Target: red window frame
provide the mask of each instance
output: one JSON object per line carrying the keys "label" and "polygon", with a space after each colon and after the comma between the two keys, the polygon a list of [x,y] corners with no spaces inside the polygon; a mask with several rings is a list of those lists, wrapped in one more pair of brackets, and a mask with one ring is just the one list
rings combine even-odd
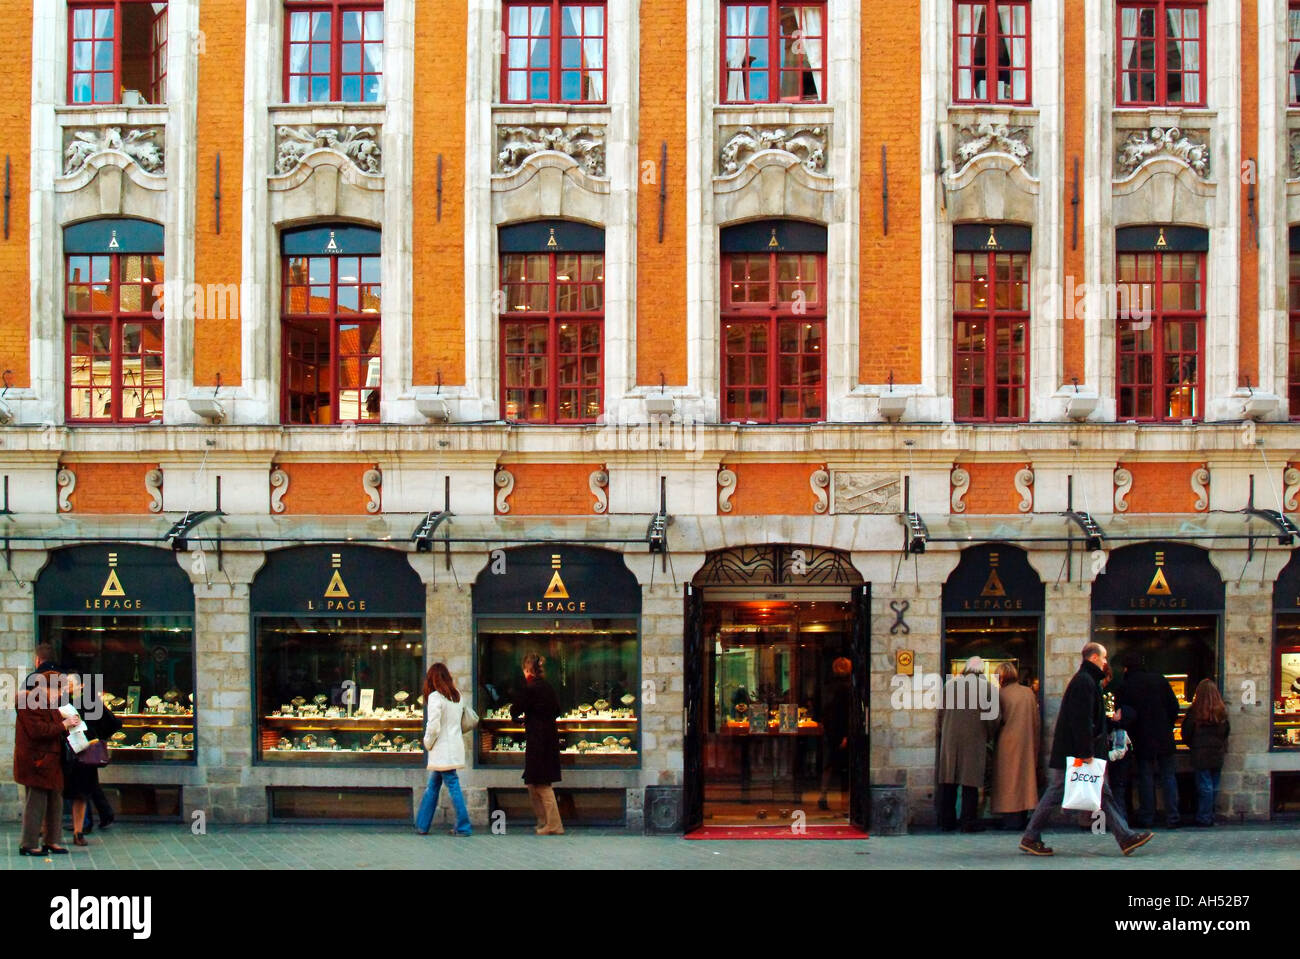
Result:
{"label": "red window frame", "polygon": [[958,422],[1023,422],[1028,420],[1030,263],[1028,252],[987,251],[954,252],[953,286],[954,290],[953,372],[954,420]]}
{"label": "red window frame", "polygon": [[1290,251],[1289,256],[1288,312],[1289,326],[1288,357],[1288,387],[1289,415],[1291,420],[1300,420],[1300,251]]}
{"label": "red window frame", "polygon": [[[71,105],[108,105],[121,103],[124,90],[123,59],[124,35],[123,8],[150,5],[148,45],[149,78],[147,92],[150,104],[162,104],[166,99],[167,16],[169,7],[164,3],[160,11],[152,11],[153,0],[68,0],[68,19],[67,60],[68,66],[67,103]],[[89,99],[77,99],[79,77],[89,77]],[[99,88],[101,77],[111,86],[105,91]],[[89,33],[83,32],[87,13],[90,19]],[[106,50],[109,63],[102,63]]]}
{"label": "red window frame", "polygon": [[[508,103],[606,103],[608,94],[608,12],[605,0],[512,0],[502,5],[502,32],[506,41],[500,60],[501,101]],[[599,67],[588,66],[585,40],[593,40],[600,39],[601,62]],[[581,9],[579,34],[566,34],[564,11]],[[511,55],[519,44],[528,44],[526,66],[511,66]],[[546,43],[546,67],[535,67],[531,62],[535,47]],[[578,66],[564,66],[565,46],[577,43]],[[564,88],[566,77],[575,75],[578,83],[578,96],[566,96]],[[545,11],[550,14],[547,26],[534,27],[534,11]],[[546,95],[536,95],[533,87],[534,78],[546,76]],[[512,94],[510,81],[523,77],[523,95]],[[517,33],[513,11],[522,11],[525,33]],[[597,24],[589,11],[598,11]]]}
{"label": "red window frame", "polygon": [[1292,1],[1288,6],[1288,107],[1300,107],[1300,2]]}
{"label": "red window frame", "polygon": [[[162,419],[164,392],[163,320],[154,314],[161,311],[163,254],[67,254],[65,261],[65,404],[67,422],[90,424],[145,423]],[[89,415],[77,413],[76,395],[84,397],[82,408],[90,411]]]}
{"label": "red window frame", "polygon": [[532,424],[594,423],[603,411],[604,385],[604,254],[597,252],[504,253],[501,258],[501,279],[505,308],[500,324],[501,409],[503,420]]}
{"label": "red window frame", "polygon": [[[386,29],[383,0],[316,0],[316,2],[285,3],[284,27],[283,94],[286,103],[320,103],[327,102],[376,103],[384,100],[384,40]],[[300,15],[308,15],[307,40],[295,40],[293,34],[294,18]],[[359,14],[360,32],[356,38],[345,36],[345,18],[351,14]],[[319,40],[314,37],[317,17],[329,16],[328,40]],[[379,47],[379,70],[366,70],[366,52],[371,47]],[[306,70],[295,70],[294,53],[297,47],[306,47]],[[306,97],[295,99],[294,80],[305,77]],[[323,80],[328,88],[326,99],[316,98],[317,80]],[[379,39],[373,39],[374,21],[369,14],[378,14]],[[357,47],[355,69],[347,62],[352,47]],[[367,96],[367,84],[374,79],[378,85],[373,96]],[[356,83],[356,96],[344,88],[354,79]],[[322,50],[325,64],[315,62],[317,53]]]}
{"label": "red window frame", "polygon": [[[1132,0],[1117,4],[1116,32],[1116,53],[1117,105],[1123,107],[1203,107],[1206,102],[1206,37],[1207,9],[1205,0]],[[1174,11],[1183,14],[1188,11],[1197,12],[1198,36],[1192,40],[1168,37],[1168,14]],[[1140,63],[1140,50],[1135,48],[1131,53],[1139,56],[1138,69],[1129,69],[1124,56],[1124,45],[1127,40],[1152,42],[1152,61],[1149,68]],[[1149,75],[1153,86],[1151,99],[1126,95],[1129,77]],[[1169,79],[1172,74],[1179,74],[1184,78],[1179,92],[1182,99],[1169,99]],[[1195,70],[1181,69],[1189,47],[1196,48],[1198,64]],[[1124,18],[1127,11],[1137,11],[1136,33],[1125,34]],[[1179,44],[1179,70],[1170,70],[1169,42]],[[1142,11],[1151,11],[1153,32],[1150,36],[1142,33]],[[1186,77],[1196,77],[1198,96],[1194,99],[1186,98]]]}
{"label": "red window frame", "polygon": [[[826,418],[826,258],[824,253],[774,252],[725,254],[722,267],[722,301],[720,338],[722,419],[726,422],[785,423],[823,422]],[[817,272],[811,283],[805,276],[810,267]],[[782,271],[783,266],[795,268],[794,276]]]}
{"label": "red window frame", "polygon": [[[1204,419],[1205,253],[1188,252],[1118,253],[1117,279],[1120,289],[1133,291],[1127,297],[1141,296],[1141,307],[1151,306],[1149,329],[1138,329],[1133,319],[1117,318],[1116,347],[1117,421],[1174,422]],[[1166,308],[1167,298],[1176,291],[1179,308]],[[1194,294],[1195,308],[1182,309],[1188,293]],[[1151,402],[1149,415],[1142,412],[1143,397]],[[1166,267],[1173,265],[1173,275],[1166,277]],[[1184,267],[1194,266],[1190,280]],[[1189,359],[1195,371],[1188,376]],[[1189,336],[1196,341],[1190,348],[1187,343]]]}
{"label": "red window frame", "polygon": [[377,255],[311,256],[294,254],[282,256],[282,355],[281,422],[286,425],[325,425],[348,422],[379,423],[382,369],[380,344],[382,299],[381,258]]}
{"label": "red window frame", "polygon": [[[721,7],[720,46],[719,53],[720,101],[724,103],[771,103],[790,102],[827,103],[827,55],[828,12],[825,0],[724,0]],[[816,44],[821,54],[821,67],[811,68],[811,59],[805,55],[811,47],[798,48],[804,41],[803,37],[788,42],[779,29],[781,9],[814,9],[820,12],[820,33],[807,42]],[[744,64],[733,67],[728,57],[730,41],[744,39],[747,45],[739,51],[746,54]],[[766,65],[755,68],[749,64],[755,43],[766,44]],[[783,62],[782,42],[787,42],[791,52],[799,54],[808,65],[787,66]],[[795,75],[800,92],[796,95],[782,95],[782,80],[785,75]],[[744,10],[744,34],[729,32],[732,28],[730,12]],[[761,77],[766,87],[766,95],[754,96],[755,77]],[[803,93],[805,73],[815,88],[811,97]],[[756,27],[754,15],[760,11],[765,17],[764,25]],[[756,31],[766,29],[766,35]],[[816,83],[820,73],[820,88]]]}
{"label": "red window frame", "polygon": [[[1029,0],[953,0],[953,100],[958,103],[981,103],[1030,104],[1032,94],[1032,12]],[[1010,47],[1011,62],[1002,65],[1000,57],[989,57],[989,50],[1001,51],[1004,42]],[[999,8],[1006,8],[1010,14],[1011,30],[1007,34],[1002,31]],[[1023,45],[1023,65],[1014,66],[1014,46],[1017,42]],[[1008,75],[1009,95],[1000,95],[1000,76],[1003,72]],[[974,54],[979,43],[983,44],[984,66],[976,66]],[[985,27],[977,32],[974,27],[976,11],[983,11]],[[970,10],[970,30],[962,31],[962,9]],[[1023,96],[1016,97],[1013,92],[1018,74],[1024,86]],[[976,95],[976,87],[981,78],[984,84],[984,96]],[[1017,32],[1017,12],[1023,19],[1023,32]],[[964,78],[970,93],[962,95]],[[969,64],[963,64],[963,59],[970,59]]]}

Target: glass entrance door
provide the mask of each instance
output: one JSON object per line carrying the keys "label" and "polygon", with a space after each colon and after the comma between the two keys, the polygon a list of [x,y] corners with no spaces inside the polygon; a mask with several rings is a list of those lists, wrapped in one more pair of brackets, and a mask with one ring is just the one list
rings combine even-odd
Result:
{"label": "glass entrance door", "polygon": [[852,708],[852,605],[846,602],[754,602],[704,603],[700,718],[703,729],[703,825],[780,825],[799,821],[798,812],[806,824],[844,824],[849,819],[850,759],[850,719]]}

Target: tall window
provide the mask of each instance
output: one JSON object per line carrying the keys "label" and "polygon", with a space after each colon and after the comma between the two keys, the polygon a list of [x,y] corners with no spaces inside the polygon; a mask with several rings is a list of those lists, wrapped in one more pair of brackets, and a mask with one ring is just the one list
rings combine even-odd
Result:
{"label": "tall window", "polygon": [[166,102],[167,3],[142,0],[96,0],[69,3],[69,78],[68,99],[70,104],[161,104]]}
{"label": "tall window", "polygon": [[316,2],[286,4],[285,98],[291,103],[332,101],[343,102],[376,102],[383,98],[383,59],[384,17],[382,0],[346,1],[342,0],[316,0]]}
{"label": "tall window", "polygon": [[287,424],[322,424],[380,421],[381,352],[380,348],[382,291],[378,231],[354,227],[330,229],[311,228],[286,234],[284,242],[282,340],[282,421]]}
{"label": "tall window", "polygon": [[1118,105],[1123,106],[1203,106],[1205,102],[1205,0],[1144,0],[1144,2],[1121,2],[1119,6]]}
{"label": "tall window", "polygon": [[140,423],[162,418],[164,389],[162,297],[164,276],[161,227],[141,221],[94,221],[65,229],[66,272],[65,319],[66,420],[77,423]]}
{"label": "tall window", "polygon": [[759,222],[722,230],[721,386],[722,418],[728,421],[767,423],[817,422],[826,419],[826,277],[825,232],[823,227],[791,222]]}
{"label": "tall window", "polygon": [[[1028,252],[1007,250],[995,236],[994,227],[958,227],[959,242],[955,242],[953,291],[954,307],[954,418],[959,421],[1022,421],[1027,418],[1028,342],[1030,288]],[[1028,233],[1021,228],[1000,228],[1005,233],[1019,235]],[[969,228],[976,240],[963,242]],[[988,239],[980,242],[977,235],[986,230]]]}
{"label": "tall window", "polygon": [[1010,2],[956,0],[955,4],[954,83],[954,99],[959,102],[1002,103],[1029,103],[1030,12],[1028,0],[1014,0]]}
{"label": "tall window", "polygon": [[1293,2],[1288,6],[1288,105],[1294,107],[1300,107],[1300,3]]}
{"label": "tall window", "polygon": [[1292,419],[1300,419],[1300,252],[1293,246],[1289,256],[1289,334],[1288,357],[1288,394],[1290,415]]}
{"label": "tall window", "polygon": [[735,103],[764,102],[825,102],[826,3],[784,3],[779,0],[724,0],[722,7],[723,54],[722,81],[725,102]]}
{"label": "tall window", "polygon": [[1131,303],[1136,299],[1143,311],[1129,309],[1129,316],[1118,319],[1118,420],[1179,421],[1203,417],[1203,408],[1204,254],[1195,252],[1119,253],[1117,268],[1117,281]]}
{"label": "tall window", "polygon": [[603,103],[606,98],[605,41],[606,37],[606,5],[604,0],[589,2],[569,2],[565,0],[506,2],[503,7],[503,20],[506,37],[506,48],[503,58],[502,99],[507,102],[570,102]]}
{"label": "tall window", "polygon": [[561,223],[556,225],[528,224],[502,230],[501,278],[505,310],[501,323],[502,411],[506,420],[540,423],[594,422],[603,409],[603,338],[604,272],[603,237],[599,230]]}

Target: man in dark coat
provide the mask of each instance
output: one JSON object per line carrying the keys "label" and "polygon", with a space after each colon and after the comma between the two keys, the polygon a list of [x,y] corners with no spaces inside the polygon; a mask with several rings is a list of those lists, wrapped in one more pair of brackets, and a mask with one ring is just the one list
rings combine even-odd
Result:
{"label": "man in dark coat", "polygon": [[[1053,811],[1059,807],[1064,795],[1067,756],[1084,761],[1108,755],[1106,718],[1099,685],[1107,662],[1107,651],[1101,644],[1090,642],[1083,647],[1081,666],[1067,686],[1056,722],[1049,764],[1049,784],[1032,816],[1019,845],[1020,850],[1033,855],[1050,856],[1054,851],[1041,842],[1041,833]],[[1115,837],[1124,855],[1128,855],[1152,839],[1151,832],[1139,833],[1130,829],[1112,794],[1107,779],[1103,776],[1101,812],[1105,826]]]}
{"label": "man in dark coat", "polygon": [[49,643],[38,644],[36,670],[27,677],[16,698],[17,724],[14,752],[14,779],[26,791],[19,855],[65,854],[69,851],[61,845],[62,833],[63,746],[67,729],[78,724],[78,719],[63,717],[58,710],[63,694],[65,677],[52,663],[53,651]]}
{"label": "man in dark coat", "polygon": [[1176,828],[1180,825],[1178,788],[1175,776],[1175,743],[1173,729],[1178,719],[1180,708],[1169,682],[1161,675],[1147,669],[1144,658],[1139,655],[1130,658],[1126,664],[1125,678],[1118,699],[1121,710],[1134,709],[1138,715],[1136,725],[1129,730],[1135,755],[1139,808],[1134,817],[1136,826],[1149,827],[1155,819],[1155,777],[1159,775],[1167,828]]}

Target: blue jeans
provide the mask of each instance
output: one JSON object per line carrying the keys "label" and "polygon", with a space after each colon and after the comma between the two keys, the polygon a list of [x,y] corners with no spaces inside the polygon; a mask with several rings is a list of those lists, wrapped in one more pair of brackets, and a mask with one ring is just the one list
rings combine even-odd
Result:
{"label": "blue jeans", "polygon": [[428,833],[437,807],[441,786],[444,780],[456,814],[455,832],[461,835],[472,835],[472,829],[466,804],[461,789],[457,772],[453,770],[444,771],[432,770],[429,777],[427,787],[419,807],[416,819],[416,828],[421,833]]}
{"label": "blue jeans", "polygon": [[1175,758],[1173,754],[1163,757],[1137,757],[1139,804],[1140,808],[1135,818],[1137,826],[1145,828],[1154,824],[1155,813],[1155,780],[1158,774],[1160,781],[1166,821],[1167,826],[1176,826],[1180,823],[1178,790],[1175,773]]}
{"label": "blue jeans", "polygon": [[1214,810],[1215,798],[1219,787],[1221,772],[1220,768],[1211,770],[1196,770],[1194,774],[1197,792],[1196,823],[1203,825],[1214,825]]}

